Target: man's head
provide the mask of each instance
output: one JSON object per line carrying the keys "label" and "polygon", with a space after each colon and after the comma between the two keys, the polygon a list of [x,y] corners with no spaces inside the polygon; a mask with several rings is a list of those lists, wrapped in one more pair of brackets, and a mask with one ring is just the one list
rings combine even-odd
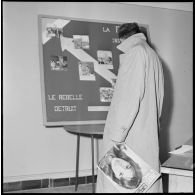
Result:
{"label": "man's head", "polygon": [[118,30],[118,35],[119,39],[123,40],[126,39],[134,34],[139,33],[140,33],[140,31],[139,27],[137,23],[125,23],[121,25]]}

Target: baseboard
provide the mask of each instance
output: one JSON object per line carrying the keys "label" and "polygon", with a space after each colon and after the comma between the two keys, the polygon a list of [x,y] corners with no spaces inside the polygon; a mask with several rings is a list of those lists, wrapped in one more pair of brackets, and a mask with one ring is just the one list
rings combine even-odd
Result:
{"label": "baseboard", "polygon": [[[3,183],[3,192],[15,191],[22,190],[33,189],[46,188],[64,186],[75,185],[76,183],[75,170],[74,172],[70,171],[71,172],[56,173],[52,173],[32,175],[18,176],[9,177],[5,177]],[[84,184],[93,183],[92,172],[91,170],[80,170],[79,173],[78,180],[78,184]],[[96,182],[97,178],[97,170],[94,170],[94,182]]]}
{"label": "baseboard", "polygon": [[[45,173],[37,174],[25,175],[9,176],[3,177],[3,183],[13,182],[27,180],[34,180],[48,178],[53,178],[51,179],[60,178],[68,178],[75,177],[75,170],[70,170],[72,171],[59,172]],[[84,170],[79,170],[79,176],[85,176],[93,174],[91,169],[82,169]],[[94,174],[98,173],[97,172],[97,169],[94,169]]]}

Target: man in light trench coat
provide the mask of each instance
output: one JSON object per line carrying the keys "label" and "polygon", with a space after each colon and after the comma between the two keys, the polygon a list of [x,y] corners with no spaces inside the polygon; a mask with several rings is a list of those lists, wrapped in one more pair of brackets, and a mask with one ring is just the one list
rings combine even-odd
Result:
{"label": "man in light trench coat", "polygon": [[[124,142],[138,155],[156,171],[160,172],[159,149],[159,141],[158,137],[159,133],[159,119],[161,115],[164,93],[164,81],[162,65],[155,51],[147,44],[145,35],[139,31],[139,26],[135,23],[125,23],[119,27],[118,34],[119,38],[124,40],[116,47],[124,53],[121,55],[119,71],[110,108],[107,117],[103,137],[103,142],[100,149],[100,160],[108,150],[112,147],[115,142]],[[100,193],[107,192],[105,193],[117,192],[116,190],[102,174],[98,169],[96,189],[96,193]],[[162,180],[160,177],[152,186],[147,192],[162,192]]]}

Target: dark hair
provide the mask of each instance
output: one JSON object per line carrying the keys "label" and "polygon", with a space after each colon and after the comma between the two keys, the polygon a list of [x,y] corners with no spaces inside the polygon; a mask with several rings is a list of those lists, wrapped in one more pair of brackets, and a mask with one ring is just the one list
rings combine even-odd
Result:
{"label": "dark hair", "polygon": [[133,35],[134,34],[139,33],[141,32],[137,23],[133,22],[135,23],[125,23],[120,26],[118,30],[118,37],[121,38],[125,38],[125,39]]}
{"label": "dark hair", "polygon": [[[135,162],[129,157],[121,150],[120,145],[118,145],[118,149],[114,147],[113,146],[113,151],[112,155],[108,155],[111,156],[113,158],[115,157],[120,158],[130,163],[131,164],[135,171],[135,175],[132,179],[128,180],[124,178],[121,177],[120,179],[117,178],[114,173],[111,166],[111,163],[106,164],[103,168],[102,166],[102,168],[106,174],[110,176],[116,183],[123,187],[128,189],[132,189],[137,188],[140,183],[141,183],[142,177],[141,169],[137,163]],[[114,152],[114,156],[113,154]]]}

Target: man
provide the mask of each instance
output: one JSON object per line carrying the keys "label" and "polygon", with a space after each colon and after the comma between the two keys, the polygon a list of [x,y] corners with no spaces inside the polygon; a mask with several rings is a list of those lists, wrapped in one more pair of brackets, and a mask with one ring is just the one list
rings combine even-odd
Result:
{"label": "man", "polygon": [[[120,61],[120,66],[112,100],[106,121],[100,154],[100,158],[117,142],[124,142],[138,155],[156,171],[160,172],[159,149],[159,142],[158,138],[159,130],[159,119],[161,115],[164,93],[164,81],[162,65],[155,51],[147,44],[145,35],[139,31],[139,26],[135,23],[125,23],[119,27],[118,33],[121,43],[116,47],[124,53]],[[98,171],[96,191],[97,193],[106,192],[116,192],[116,190],[104,176]],[[148,192],[162,192],[162,182],[160,178],[151,187]]]}

